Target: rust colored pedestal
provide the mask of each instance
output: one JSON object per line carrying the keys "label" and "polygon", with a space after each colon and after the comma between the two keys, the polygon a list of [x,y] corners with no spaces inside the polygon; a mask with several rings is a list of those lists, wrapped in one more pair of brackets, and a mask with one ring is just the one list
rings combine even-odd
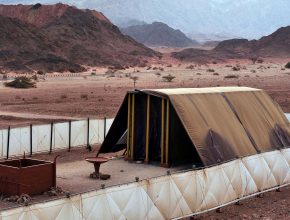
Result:
{"label": "rust colored pedestal", "polygon": [[100,165],[103,163],[107,162],[108,160],[107,158],[99,157],[89,157],[84,160],[88,161],[86,162],[93,163],[95,171],[96,172],[94,172],[91,174],[90,175],[91,178],[100,178],[100,174],[99,169],[100,171]]}
{"label": "rust colored pedestal", "polygon": [[53,162],[31,159],[22,158],[24,159],[16,159],[4,161],[0,162],[0,193],[7,195],[20,195],[23,193],[31,195],[40,194],[48,190],[52,187],[56,186],[56,165],[55,161]]}

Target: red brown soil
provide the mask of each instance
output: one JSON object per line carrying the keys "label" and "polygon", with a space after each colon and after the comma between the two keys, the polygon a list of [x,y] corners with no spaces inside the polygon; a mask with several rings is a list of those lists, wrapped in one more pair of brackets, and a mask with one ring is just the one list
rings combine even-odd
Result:
{"label": "red brown soil", "polygon": [[[114,117],[125,95],[127,90],[133,89],[133,81],[129,75],[139,77],[136,83],[136,88],[192,87],[221,86],[247,86],[265,89],[272,98],[280,104],[284,112],[290,112],[290,75],[288,70],[283,70],[284,62],[270,61],[266,63],[253,65],[243,61],[233,61],[229,64],[233,66],[238,63],[241,67],[241,71],[233,71],[232,68],[223,64],[213,64],[205,66],[200,66],[194,65],[194,69],[186,69],[190,64],[175,64],[171,67],[162,66],[165,71],[140,68],[136,68],[134,73],[132,69],[125,72],[118,72],[112,75],[104,74],[104,70],[100,69],[93,70],[78,77],[52,77],[37,83],[37,89],[18,89],[6,88],[0,85],[0,111],[5,111],[16,117],[7,119],[5,115],[0,119],[0,127],[6,127],[10,124],[16,126],[28,124],[35,120],[39,123],[46,123],[56,116],[66,118],[66,117],[83,118],[90,117],[94,118],[107,117]],[[212,219],[290,219],[289,205],[290,187],[282,188],[282,193],[275,192],[265,193],[264,198],[255,198],[244,200],[241,206],[231,205],[222,209],[222,213],[213,212],[196,217],[201,220]],[[89,166],[83,165],[83,159],[87,156],[94,156],[96,151],[87,154],[83,148],[81,151],[74,150],[75,153],[65,153],[65,156],[59,160],[61,169],[68,175],[72,175],[71,171],[75,161],[86,170]],[[172,83],[162,81],[162,76],[168,74],[176,76]],[[239,76],[238,78],[230,79],[223,78],[229,74],[234,74]],[[148,175],[152,174],[150,169],[145,168],[144,175]],[[53,156],[43,155],[38,157],[44,159],[49,159]],[[58,178],[63,181],[64,186],[69,188],[69,184],[64,183],[67,179]],[[217,75],[207,71],[209,68],[214,69]],[[91,71],[95,71],[97,76],[90,76]],[[72,182],[81,180],[72,178]],[[35,198],[35,202],[44,198]],[[92,185],[96,188],[100,185]],[[129,180],[134,177],[128,176]],[[87,173],[82,173],[82,175],[87,175]],[[6,206],[2,204],[3,209]]]}
{"label": "red brown soil", "polygon": [[[166,71],[154,70],[134,69],[141,72],[132,73],[133,71],[115,73],[113,77],[99,73],[95,76],[90,76],[90,71],[86,76],[73,78],[67,77],[63,77],[49,78],[45,81],[37,82],[37,89],[15,89],[0,87],[0,111],[37,114],[38,115],[48,115],[46,118],[50,119],[49,115],[55,115],[65,118],[66,117],[85,118],[90,117],[95,118],[110,117],[114,117],[127,91],[133,89],[133,80],[128,76],[139,76],[135,87],[139,89],[146,88],[185,87],[231,86],[246,86],[265,89],[272,98],[277,101],[285,112],[290,112],[290,76],[288,70],[281,70],[282,64],[276,64],[268,63],[260,65],[241,64],[245,69],[238,71],[232,71],[231,67],[226,67],[222,64],[196,67],[193,70],[184,68],[187,66],[175,67],[163,67]],[[0,127],[4,127],[10,124],[17,125],[18,121],[22,124],[25,119],[9,118],[9,122],[5,117],[0,120]],[[167,75],[168,73],[177,77],[170,83],[163,81],[162,76]],[[235,74],[240,76],[236,79],[223,79],[227,74]],[[219,75],[214,75],[206,70],[210,68],[214,69]],[[28,117],[27,122],[34,118],[35,117]],[[253,69],[257,72],[252,73]],[[38,118],[37,121],[43,120]],[[259,68],[263,65],[263,69]]]}

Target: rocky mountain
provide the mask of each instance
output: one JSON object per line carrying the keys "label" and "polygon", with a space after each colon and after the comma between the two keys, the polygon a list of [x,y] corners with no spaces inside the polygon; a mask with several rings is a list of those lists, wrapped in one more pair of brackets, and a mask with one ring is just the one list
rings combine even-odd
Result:
{"label": "rocky mountain", "polygon": [[236,39],[226,40],[219,43],[214,49],[205,51],[206,50],[199,50],[191,48],[187,49],[177,52],[172,53],[172,56],[178,59],[188,61],[207,62],[213,60],[219,60],[239,58],[250,59],[248,58],[259,57],[263,58],[267,57],[286,58],[290,57],[290,26],[280,28],[276,31],[268,36],[263,37],[258,40]]}
{"label": "rocky mountain", "polygon": [[[179,29],[184,33],[188,34],[201,33],[211,36],[216,35],[224,36],[228,39],[235,37],[239,38],[256,39],[273,32],[279,28],[290,24],[290,14],[288,10],[290,7],[290,0],[239,0],[235,1],[229,0],[182,0],[182,2],[179,0],[133,0],[81,0],[74,1],[78,6],[83,7],[95,8],[97,10],[101,11],[113,22],[117,25],[134,19],[148,23],[159,21],[167,24],[174,29]],[[211,38],[209,40],[220,40]]]}
{"label": "rocky mountain", "polygon": [[83,65],[96,66],[112,66],[137,65],[146,59],[160,54],[137,42],[130,37],[123,35],[118,28],[114,25],[103,15],[97,11],[87,10],[81,10],[71,6],[61,4],[51,5],[45,5],[38,4],[34,5],[0,5],[0,66],[5,70],[10,70],[24,72],[39,70],[47,72],[57,71],[60,72],[68,70],[72,72],[76,72],[84,70]]}
{"label": "rocky mountain", "polygon": [[125,28],[122,28],[121,31],[125,34],[130,36],[137,41],[148,46],[156,46],[177,47],[186,47],[198,45],[199,44],[195,41],[190,39],[183,33],[179,30],[176,30],[161,22],[154,22],[151,24],[136,25]]}

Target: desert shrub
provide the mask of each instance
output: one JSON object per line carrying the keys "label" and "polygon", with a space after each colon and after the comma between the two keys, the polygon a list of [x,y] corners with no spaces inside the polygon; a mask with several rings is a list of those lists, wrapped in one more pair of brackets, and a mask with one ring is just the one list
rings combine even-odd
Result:
{"label": "desert shrub", "polygon": [[154,74],[157,76],[161,76],[162,75],[158,72]]}
{"label": "desert shrub", "polygon": [[32,76],[32,79],[36,81],[38,80],[38,78],[36,74]]}
{"label": "desert shrub", "polygon": [[215,76],[219,76],[219,73],[216,72],[212,74]]}
{"label": "desert shrub", "polygon": [[240,77],[237,75],[231,74],[229,74],[225,76],[224,79],[236,79]]}
{"label": "desert shrub", "polygon": [[194,65],[190,64],[192,65],[187,66],[186,69],[194,69],[195,68]]}
{"label": "desert shrub", "polygon": [[252,73],[256,73],[256,70],[251,70]]}
{"label": "desert shrub", "polygon": [[96,76],[96,72],[91,72],[91,76]]}
{"label": "desert shrub", "polygon": [[290,67],[290,62],[288,62],[285,66],[285,68],[289,69]]}
{"label": "desert shrub", "polygon": [[68,96],[64,94],[59,97],[62,99],[66,99],[67,97]]}
{"label": "desert shrub", "polygon": [[135,89],[136,83],[139,78],[138,76],[133,76],[129,78],[133,80],[133,83]]}
{"label": "desert shrub", "polygon": [[43,71],[42,70],[38,70],[37,73],[39,75],[45,75]]}
{"label": "desert shrub", "polygon": [[203,75],[201,73],[197,72],[196,75]]}
{"label": "desert shrub", "polygon": [[81,99],[86,99],[87,100],[88,99],[88,95],[86,94],[81,94],[80,98],[81,96]]}
{"label": "desert shrub", "polygon": [[160,71],[164,71],[164,68],[162,67],[159,68]]}
{"label": "desert shrub", "polygon": [[259,63],[263,63],[264,61],[264,60],[260,58],[259,60],[258,58],[256,62]]}
{"label": "desert shrub", "polygon": [[211,63],[216,64],[217,64],[217,61],[214,61]]}
{"label": "desert shrub", "polygon": [[243,77],[247,77],[247,78],[251,76],[247,75],[246,75]]}
{"label": "desert shrub", "polygon": [[29,78],[24,76],[20,76],[22,77],[18,77],[14,79],[14,80],[10,82],[6,82],[5,85],[6,87],[21,88],[34,88],[36,87],[36,83]]}
{"label": "desert shrub", "polygon": [[284,71],[285,69],[286,68],[282,68],[280,69]]}
{"label": "desert shrub", "polygon": [[159,68],[157,67],[153,67],[153,70],[157,70]]}
{"label": "desert shrub", "polygon": [[172,82],[173,79],[177,77],[170,75],[172,74],[168,74],[168,75],[162,77],[165,81],[170,82]]}
{"label": "desert shrub", "polygon": [[231,68],[233,66],[231,65],[225,65],[225,67]]}
{"label": "desert shrub", "polygon": [[168,64],[167,67],[172,67],[172,64]]}
{"label": "desert shrub", "polygon": [[215,70],[213,69],[207,69],[207,72],[215,72]]}
{"label": "desert shrub", "polygon": [[146,69],[146,70],[150,70],[151,68],[149,65]]}
{"label": "desert shrub", "polygon": [[240,67],[236,66],[235,66],[231,68],[233,69],[231,70],[236,71],[240,71]]}

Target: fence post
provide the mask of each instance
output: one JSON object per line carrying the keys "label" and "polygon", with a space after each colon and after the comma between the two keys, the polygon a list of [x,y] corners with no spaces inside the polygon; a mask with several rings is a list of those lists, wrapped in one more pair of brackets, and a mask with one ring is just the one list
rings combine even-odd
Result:
{"label": "fence post", "polygon": [[69,145],[68,148],[69,146],[68,151],[70,151],[71,147],[71,119],[69,122],[69,143],[68,143]]}
{"label": "fence post", "polygon": [[105,141],[106,133],[106,117],[104,117],[104,139]]}
{"label": "fence post", "polygon": [[30,156],[32,156],[33,152],[33,145],[32,140],[33,142],[32,135],[32,124],[30,124]]}
{"label": "fence post", "polygon": [[92,149],[91,145],[90,147],[89,138],[89,133],[90,125],[89,127],[90,120],[88,117],[87,122],[87,148],[90,152]]}
{"label": "fence post", "polygon": [[53,122],[51,122],[51,126],[50,139],[50,149],[49,154],[53,153],[52,152],[52,147],[53,133]]}
{"label": "fence post", "polygon": [[7,140],[7,152],[6,159],[10,158],[9,157],[9,151],[10,137],[10,126],[8,127]]}

